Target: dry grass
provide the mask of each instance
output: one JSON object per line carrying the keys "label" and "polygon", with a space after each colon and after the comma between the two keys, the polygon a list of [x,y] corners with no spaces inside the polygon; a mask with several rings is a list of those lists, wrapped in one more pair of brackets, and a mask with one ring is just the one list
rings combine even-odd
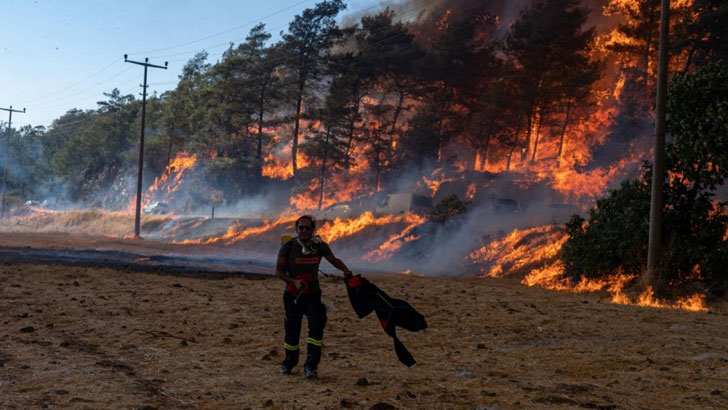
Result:
{"label": "dry grass", "polygon": [[[39,210],[23,216],[17,216],[0,221],[0,229],[4,232],[29,232],[62,233],[90,235],[105,235],[119,237],[133,235],[135,217],[134,213],[93,209],[87,210],[52,211],[39,208]],[[143,215],[139,218],[142,232],[153,230],[165,221],[170,219],[170,216],[160,215]]]}
{"label": "dry grass", "polygon": [[508,279],[448,279],[395,275],[369,277],[392,296],[407,299],[426,316],[431,328],[419,333],[399,332],[419,363],[409,370],[397,362],[391,343],[372,316],[358,321],[347,303],[343,282],[324,278],[324,299],[332,300],[339,309],[329,315],[319,380],[304,380],[298,368],[291,377],[276,374],[282,355],[282,283],[274,279],[229,278],[218,280],[48,265],[0,264],[0,408],[159,409],[298,408],[497,409],[669,409],[728,408],[728,320],[723,313],[697,313],[613,305],[601,300],[598,294],[580,295],[524,287]]}

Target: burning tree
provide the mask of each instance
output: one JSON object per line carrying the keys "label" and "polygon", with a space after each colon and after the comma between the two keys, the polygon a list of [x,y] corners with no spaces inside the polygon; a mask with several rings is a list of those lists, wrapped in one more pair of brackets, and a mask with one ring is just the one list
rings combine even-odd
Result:
{"label": "burning tree", "polygon": [[524,11],[506,39],[506,52],[515,63],[516,69],[513,82],[518,88],[522,121],[525,120],[525,132],[524,159],[531,155],[530,161],[535,162],[542,128],[558,110],[563,110],[564,114],[558,157],[563,154],[563,138],[570,119],[572,108],[588,104],[592,85],[600,78],[601,72],[600,62],[591,61],[589,53],[595,37],[595,28],[583,29],[589,14],[589,9],[580,6],[578,0],[548,0],[534,5]]}
{"label": "burning tree", "polygon": [[183,149],[188,145],[195,145],[196,136],[201,134],[205,124],[204,112],[199,109],[202,99],[201,90],[205,87],[204,75],[210,68],[211,64],[207,63],[208,53],[203,51],[198,53],[184,65],[180,79],[175,89],[167,93],[166,98],[165,110],[162,119],[162,135],[160,139],[166,141],[166,163],[170,162],[176,149]]}
{"label": "burning tree", "polygon": [[322,1],[312,9],[307,9],[290,23],[288,33],[283,36],[283,49],[291,57],[288,61],[288,68],[295,86],[295,92],[296,110],[294,116],[294,127],[291,153],[293,174],[295,178],[298,167],[297,163],[298,143],[301,116],[305,94],[309,91],[309,87],[321,79],[322,71],[329,55],[330,49],[341,35],[335,20],[336,15],[346,7],[342,0]]}
{"label": "burning tree", "polygon": [[[701,282],[707,291],[715,295],[723,295],[728,289],[728,276],[724,270],[728,259],[728,214],[725,210],[725,203],[714,201],[716,189],[728,176],[728,64],[716,63],[701,68],[695,74],[682,76],[671,87],[668,102],[669,119],[668,131],[675,136],[675,141],[667,145],[666,162],[668,177],[664,189],[665,204],[661,269],[656,290],[663,295],[671,288],[680,289],[691,282]],[[646,260],[651,170],[648,165],[642,179],[623,182],[620,188],[611,192],[607,198],[599,200],[595,209],[591,210],[587,222],[577,215],[566,225],[569,238],[563,247],[562,257],[566,274],[572,276],[601,277],[623,271],[636,275],[645,269]]]}
{"label": "burning tree", "polygon": [[325,192],[325,185],[328,177],[344,168],[349,163],[346,151],[346,135],[349,123],[346,118],[346,106],[336,103],[341,100],[330,98],[325,108],[314,113],[315,117],[321,120],[323,130],[314,130],[314,134],[301,145],[302,150],[313,162],[308,167],[312,178],[300,178],[307,181],[318,178],[319,185],[318,190],[319,195],[317,209],[321,209],[323,204]]}
{"label": "burning tree", "polygon": [[[348,225],[358,227],[344,235],[386,226],[388,241],[372,233],[365,260],[374,263],[403,259],[435,261],[433,249],[458,248],[463,254],[448,251],[455,260],[469,253],[482,270],[482,258],[498,260],[512,247],[508,263],[492,262],[487,271],[509,274],[509,266],[520,266],[528,284],[539,283],[537,273],[548,273],[566,288],[561,269],[551,269],[566,238],[563,228],[531,216],[535,207],[561,213],[590,207],[606,190],[638,167],[650,148],[640,143],[651,120],[647,84],[651,84],[657,6],[654,0],[601,1],[607,9],[590,10],[578,0],[405,2],[346,25],[336,19],[345,2],[330,0],[304,11],[292,21],[280,42],[272,45],[263,25],[255,26],[241,44],[231,44],[218,61],[208,63],[206,52],[196,54],[184,67],[176,89],[151,102],[149,155],[145,166],[177,190],[174,196],[149,178],[148,198],[169,202],[185,211],[266,196],[266,212],[283,212],[262,226],[233,226],[223,241],[237,242],[257,234],[278,236],[269,229],[289,229],[290,211],[318,209],[340,201],[347,221],[326,222],[322,235]],[[663,282],[681,284],[696,278],[719,290],[723,279],[716,267],[723,251],[719,233],[725,229],[722,210],[710,197],[724,170],[722,139],[709,139],[708,125],[725,123],[720,118],[679,128],[679,118],[714,118],[721,109],[698,97],[712,95],[716,82],[694,80],[722,76],[718,70],[681,80],[698,90],[694,96],[687,85],[676,92],[696,110],[679,114],[684,107],[673,106],[672,130],[679,138],[671,148],[671,183],[667,191],[674,230],[664,234],[677,273]],[[10,186],[16,199],[22,192],[23,183],[52,185],[61,178],[72,199],[95,203],[92,192],[107,180],[123,186],[123,165],[134,156],[138,103],[129,96],[116,95],[93,111],[70,111],[47,130],[38,130],[27,143],[39,143],[23,161],[24,177],[12,173]],[[588,224],[578,219],[569,224],[570,239],[563,251],[564,268],[571,277],[602,278],[619,270],[637,273],[643,265],[647,175],[628,183],[597,204]],[[689,73],[711,60],[726,58],[725,26],[726,6],[718,0],[680,0],[673,27],[684,41],[677,43],[673,71]],[[388,194],[426,193],[438,201],[453,193],[470,201],[467,209],[452,197],[438,206],[436,220],[465,213],[439,225],[408,211],[397,217],[370,213]],[[193,157],[194,163],[184,177],[175,160]],[[483,252],[460,249],[463,242],[477,248],[493,239]],[[512,206],[497,211],[496,195]],[[713,249],[714,259],[695,259]],[[434,239],[465,238],[435,245]]]}
{"label": "burning tree", "polygon": [[[656,79],[661,7],[659,0],[612,0],[604,8],[604,14],[621,16],[623,20],[612,32],[612,36],[607,47],[617,52],[623,65],[631,68],[630,87],[639,87],[645,99],[649,96]],[[699,44],[703,40],[696,37],[700,31],[695,24],[700,9],[706,6],[705,2],[692,0],[679,0],[672,2],[670,9],[670,31],[678,41],[672,41],[670,53],[673,56],[671,66],[675,71],[687,72]],[[704,3],[701,7],[696,3]]]}

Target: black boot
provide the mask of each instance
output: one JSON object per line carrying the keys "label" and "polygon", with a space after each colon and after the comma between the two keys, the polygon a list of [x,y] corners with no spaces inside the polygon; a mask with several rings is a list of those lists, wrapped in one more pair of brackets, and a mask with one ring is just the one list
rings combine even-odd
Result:
{"label": "black boot", "polygon": [[286,356],[280,367],[280,375],[287,375],[291,374],[292,369],[298,364],[299,358],[299,350],[291,350],[285,349]]}
{"label": "black boot", "polygon": [[317,368],[320,361],[321,355],[321,347],[309,343],[307,346],[307,357],[306,361],[304,365],[304,376],[308,378],[313,378],[317,377]]}

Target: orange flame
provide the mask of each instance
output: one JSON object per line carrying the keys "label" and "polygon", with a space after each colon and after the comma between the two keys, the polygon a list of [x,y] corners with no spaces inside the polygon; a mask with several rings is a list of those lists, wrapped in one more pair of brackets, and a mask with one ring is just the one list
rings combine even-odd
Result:
{"label": "orange flame", "polygon": [[381,226],[393,223],[406,223],[410,226],[413,225],[417,226],[425,222],[425,218],[416,214],[410,213],[395,215],[388,215],[376,217],[370,212],[366,212],[355,219],[343,220],[337,217],[333,222],[326,223],[316,231],[325,241],[330,243],[342,238],[356,234],[371,226]]}
{"label": "orange flame", "polygon": [[[287,180],[293,176],[293,168],[291,151],[292,149],[290,145],[285,145],[279,151],[271,152],[266,156],[262,170],[263,176],[273,179]],[[309,165],[309,162],[305,156],[298,152],[297,157],[297,163],[298,167],[304,167]]]}
{"label": "orange flame", "polygon": [[482,265],[481,272],[483,276],[500,277],[528,266],[541,264],[542,266],[531,269],[521,282],[527,286],[538,286],[550,290],[576,292],[587,292],[606,291],[610,294],[612,303],[662,308],[671,308],[695,311],[706,311],[706,295],[696,294],[680,299],[672,303],[656,299],[652,288],[648,287],[635,298],[629,297],[624,291],[627,286],[635,281],[637,275],[618,272],[608,277],[596,279],[590,279],[583,277],[578,282],[565,276],[562,262],[558,259],[554,261],[567,238],[566,232],[551,226],[545,226],[521,230],[516,229],[501,239],[495,240],[472,252],[468,257],[471,262]]}
{"label": "orange flame", "polygon": [[[482,276],[499,277],[507,273],[503,266],[510,266],[510,270],[516,270],[533,263],[537,263],[545,259],[553,258],[557,255],[567,238],[565,233],[550,226],[544,226],[520,230],[516,229],[500,240],[495,240],[472,252],[467,258],[473,263],[491,265],[481,269]],[[536,242],[525,246],[524,239],[530,238]]]}
{"label": "orange flame", "polygon": [[164,191],[167,195],[177,191],[182,182],[182,177],[185,172],[193,168],[196,164],[197,158],[195,154],[191,154],[185,151],[181,151],[177,153],[177,155],[167,166],[163,174],[155,179],[154,183],[149,187],[148,191],[151,194],[157,191]]}
{"label": "orange flame", "polygon": [[216,237],[212,237],[205,240],[202,239],[186,240],[178,243],[185,244],[205,244],[222,243],[226,245],[230,245],[240,241],[251,236],[260,235],[266,233],[283,225],[292,223],[298,218],[295,216],[283,216],[272,222],[265,220],[261,226],[247,228],[238,220],[234,225],[230,226],[224,234]]}
{"label": "orange flame", "polygon": [[[350,200],[367,192],[369,187],[365,183],[365,178],[356,176],[360,174],[354,173],[353,168],[349,174],[343,173],[339,173],[327,179],[325,183],[325,191],[321,207],[324,208],[333,204]],[[305,192],[291,197],[290,203],[293,208],[300,211],[317,209],[319,204],[320,186],[315,180]],[[364,169],[360,172],[365,173],[369,171]]]}
{"label": "orange flame", "polygon": [[411,224],[400,233],[394,235],[380,246],[378,249],[369,252],[362,257],[363,260],[371,262],[378,262],[389,258],[396,252],[406,243],[418,239],[419,237],[415,235],[406,235],[419,224]]}
{"label": "orange flame", "polygon": [[477,188],[475,183],[471,183],[468,187],[466,193],[466,200],[471,202],[474,198],[477,191]]}
{"label": "orange flame", "polygon": [[442,168],[436,168],[431,174],[432,179],[428,178],[424,176],[422,178],[427,187],[429,188],[433,196],[436,194],[442,184],[446,182],[451,182],[457,179],[453,177],[449,178],[444,177]]}

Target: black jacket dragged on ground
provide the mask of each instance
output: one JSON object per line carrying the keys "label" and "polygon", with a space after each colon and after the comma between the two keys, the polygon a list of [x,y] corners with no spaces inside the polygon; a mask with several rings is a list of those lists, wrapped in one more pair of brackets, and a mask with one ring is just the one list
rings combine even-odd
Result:
{"label": "black jacket dragged on ground", "polygon": [[400,362],[410,367],[417,362],[396,335],[396,326],[412,331],[417,331],[427,328],[427,324],[423,315],[418,312],[406,301],[390,297],[376,286],[360,275],[356,275],[346,279],[347,291],[350,302],[354,310],[360,319],[375,311],[382,327],[387,334],[393,338],[395,351]]}

